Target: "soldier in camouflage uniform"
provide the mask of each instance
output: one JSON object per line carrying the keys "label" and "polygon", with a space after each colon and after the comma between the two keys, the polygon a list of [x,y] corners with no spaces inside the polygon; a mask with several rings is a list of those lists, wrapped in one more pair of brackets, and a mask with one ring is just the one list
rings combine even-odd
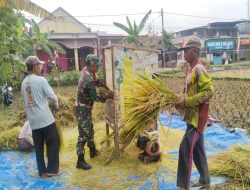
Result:
{"label": "soldier in camouflage uniform", "polygon": [[84,147],[86,143],[90,150],[90,157],[93,158],[101,153],[96,149],[94,141],[94,132],[92,120],[92,108],[95,101],[104,103],[107,98],[112,98],[112,92],[110,93],[110,97],[105,97],[96,93],[96,86],[98,83],[98,79],[96,73],[101,65],[99,62],[99,58],[93,54],[89,54],[86,59],[87,65],[81,72],[81,74],[78,85],[77,97],[76,114],[78,122],[78,129],[79,133],[77,145],[77,151],[78,159],[76,167],[82,169],[87,170],[92,168],[85,160],[84,156],[85,154]]}

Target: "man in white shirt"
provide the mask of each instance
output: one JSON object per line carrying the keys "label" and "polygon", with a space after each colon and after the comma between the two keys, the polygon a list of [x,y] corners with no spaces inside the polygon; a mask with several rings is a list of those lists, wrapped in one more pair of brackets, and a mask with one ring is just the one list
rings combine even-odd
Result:
{"label": "man in white shirt", "polygon": [[[29,56],[26,60],[26,65],[29,75],[23,80],[21,88],[21,92],[25,108],[26,113],[32,132],[36,156],[37,165],[39,174],[40,177],[44,178],[54,176],[58,174],[59,170],[59,147],[60,141],[57,129],[55,124],[55,120],[53,115],[49,107],[47,99],[51,99],[50,100],[55,109],[58,109],[58,103],[57,98],[53,90],[44,77],[40,76],[43,66],[44,62],[40,61],[36,56]],[[44,159],[44,143],[46,144],[47,150],[48,164],[46,168]]]}
{"label": "man in white shirt", "polygon": [[223,65],[227,65],[228,64],[228,60],[227,62],[228,58],[227,53],[225,51],[222,56],[223,59],[222,62]]}

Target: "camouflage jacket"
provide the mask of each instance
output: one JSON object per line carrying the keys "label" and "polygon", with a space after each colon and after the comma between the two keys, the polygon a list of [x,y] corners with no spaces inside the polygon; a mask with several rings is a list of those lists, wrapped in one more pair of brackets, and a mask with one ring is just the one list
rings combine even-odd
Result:
{"label": "camouflage jacket", "polygon": [[77,97],[77,107],[81,107],[85,108],[84,110],[88,111],[86,112],[91,112],[93,105],[95,101],[100,102],[105,102],[106,99],[103,97],[97,94],[96,89],[96,83],[93,78],[91,74],[88,70],[86,66],[81,72],[80,77],[78,84]]}

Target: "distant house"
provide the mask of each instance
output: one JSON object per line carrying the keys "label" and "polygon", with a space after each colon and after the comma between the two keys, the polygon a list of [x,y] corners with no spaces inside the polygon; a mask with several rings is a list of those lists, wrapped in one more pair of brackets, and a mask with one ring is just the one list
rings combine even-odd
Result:
{"label": "distant house", "polygon": [[[88,53],[97,53],[98,49],[98,34],[90,31],[90,29],[88,28],[63,9],[64,8],[58,7],[52,14],[56,16],[54,20],[50,20],[44,19],[38,23],[39,28],[42,33],[50,33],[49,38],[50,39],[56,42],[66,50],[66,54],[62,54],[60,53],[55,55],[57,64],[59,64],[62,70],[66,71],[71,70],[80,70],[85,63],[85,58]],[[47,54],[43,52],[38,52],[38,57],[46,62],[46,64],[44,69],[46,73],[51,60]]]}
{"label": "distant house", "polygon": [[217,22],[211,23],[205,26],[198,27],[185,30],[179,31],[175,33],[175,38],[173,42],[176,46],[180,46],[186,43],[188,39],[194,36],[198,37],[202,44],[203,55],[207,57],[212,63],[217,64],[222,64],[222,56],[224,52],[234,61],[239,60],[243,60],[250,59],[250,52],[248,51],[250,44],[250,25],[249,21],[241,20],[243,21],[225,22]]}
{"label": "distant house", "polygon": [[[117,34],[108,34],[105,32],[92,32],[90,28],[87,27],[66,11],[60,7],[53,12],[55,19],[51,20],[44,19],[39,22],[38,25],[42,33],[49,33],[48,38],[58,43],[65,50],[65,54],[55,52],[56,62],[60,67],[63,71],[76,70],[80,70],[86,65],[86,61],[85,61],[87,54],[92,53],[100,56],[102,47],[112,44],[122,44],[122,39],[126,36]],[[145,44],[150,41],[154,44],[154,49],[161,49],[161,43],[160,45],[161,37],[159,36],[155,36],[151,37],[147,35],[142,35],[144,36],[140,36],[140,40]],[[47,53],[41,52],[36,52],[41,60],[45,61],[44,72],[47,73],[49,69],[52,60]]]}
{"label": "distant house", "polygon": [[[60,7],[53,12],[55,19],[51,20],[44,19],[39,22],[38,25],[42,33],[49,33],[48,38],[58,43],[62,47],[63,47],[66,53],[65,54],[57,53],[55,52],[56,61],[63,71],[76,70],[80,70],[84,67],[86,63],[85,61],[86,55],[91,53],[93,54],[100,55],[100,48],[109,44],[110,43],[119,43],[123,37],[122,35],[109,35],[105,33],[92,32],[91,30],[62,8]],[[51,62],[50,57],[46,53],[39,51],[38,55],[41,60],[45,61],[44,71],[48,73],[48,69]]]}

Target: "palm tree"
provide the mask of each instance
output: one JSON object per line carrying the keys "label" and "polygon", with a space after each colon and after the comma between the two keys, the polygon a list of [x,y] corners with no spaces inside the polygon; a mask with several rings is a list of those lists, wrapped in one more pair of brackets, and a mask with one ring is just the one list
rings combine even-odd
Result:
{"label": "palm tree", "polygon": [[143,30],[148,19],[152,11],[151,9],[144,17],[141,21],[139,27],[134,20],[134,22],[133,27],[128,16],[126,18],[128,26],[126,26],[120,23],[114,22],[112,23],[116,26],[124,31],[129,35],[124,39],[127,43],[136,45],[137,46],[143,46],[139,39],[139,35]]}
{"label": "palm tree", "polygon": [[43,18],[53,18],[53,14],[44,9],[38,5],[34,3],[29,0],[0,0],[0,8],[3,8],[16,9],[25,11],[33,15]]}

